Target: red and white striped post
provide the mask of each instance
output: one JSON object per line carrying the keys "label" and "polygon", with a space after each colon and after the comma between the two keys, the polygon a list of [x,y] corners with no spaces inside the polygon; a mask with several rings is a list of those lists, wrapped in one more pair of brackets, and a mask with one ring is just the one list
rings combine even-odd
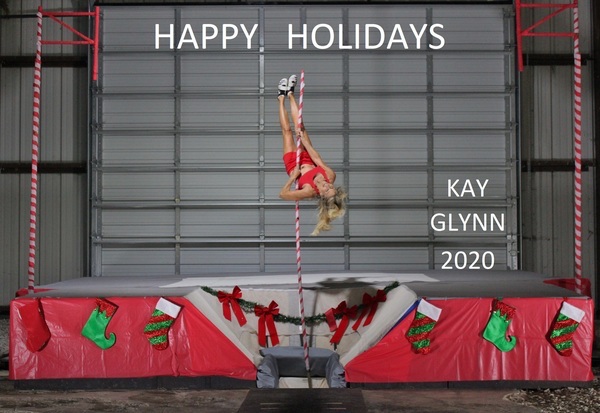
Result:
{"label": "red and white striped post", "polygon": [[582,145],[581,132],[582,128],[581,95],[582,90],[581,85],[581,57],[579,47],[579,18],[577,2],[576,0],[573,8],[574,26],[573,34],[574,46],[574,91],[573,114],[574,136],[574,161],[575,165],[574,176],[574,237],[575,241],[574,245],[575,261],[575,288],[577,293],[582,293],[582,175],[581,171],[582,153]]}
{"label": "red and white striped post", "polygon": [[[310,367],[307,336],[304,306],[302,281],[301,260],[300,226],[299,201],[297,199],[295,210],[296,252],[297,267],[298,283],[300,314],[305,365],[309,380],[309,387],[310,385]],[[300,79],[300,91],[298,103],[298,123],[296,126],[296,142],[297,146],[296,155],[296,165],[300,168],[301,138],[301,134],[303,122],[302,116],[303,112],[303,98],[305,83],[304,76],[304,72],[302,69]],[[299,179],[296,183],[296,188],[299,189]]]}
{"label": "red and white striped post", "polygon": [[[31,178],[30,213],[29,240],[28,269],[28,292],[34,292],[35,280],[36,248],[37,220],[38,173],[40,129],[41,85],[41,67],[42,45],[90,45],[94,47],[94,53],[92,73],[92,80],[97,82],[98,67],[100,12],[99,7],[95,7],[93,12],[44,12],[40,5],[37,14],[37,27],[36,50],[33,80],[33,116],[32,155],[31,166],[32,170]],[[74,40],[46,41],[42,40],[42,27],[43,17],[48,17],[70,31],[82,40]],[[92,39],[84,35],[65,22],[61,21],[58,17],[94,17],[94,38]]]}
{"label": "red and white striped post", "polygon": [[36,51],[33,81],[33,129],[32,138],[31,183],[30,206],[29,252],[28,265],[28,292],[34,292],[35,278],[36,244],[37,208],[38,170],[39,148],[40,114],[41,78],[41,58],[42,36],[42,11],[40,6],[37,13],[37,32]]}

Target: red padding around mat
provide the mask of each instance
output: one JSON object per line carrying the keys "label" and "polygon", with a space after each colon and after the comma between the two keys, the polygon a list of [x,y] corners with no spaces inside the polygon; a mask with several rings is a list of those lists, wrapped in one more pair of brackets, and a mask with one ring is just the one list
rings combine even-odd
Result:
{"label": "red padding around mat", "polygon": [[106,327],[107,336],[114,332],[116,340],[113,346],[104,350],[80,333],[97,305],[95,298],[41,298],[44,314],[51,336],[45,348],[38,352],[31,352],[26,345],[27,333],[20,318],[18,309],[34,299],[23,297],[11,301],[9,378],[13,380],[67,378],[124,378],[166,376],[222,376],[253,381],[256,377],[256,366],[195,307],[186,299],[179,297],[167,298],[173,302],[183,307],[168,332],[169,346],[164,350],[155,350],[144,334],[144,329],[160,297],[105,297],[118,307]]}
{"label": "red padding around mat", "polygon": [[[545,283],[558,286],[567,289],[571,291],[577,291],[577,283],[575,278],[553,278],[543,281]],[[583,278],[580,280],[581,284],[581,290],[582,288],[581,294],[591,297],[591,284],[590,280],[586,278]]]}
{"label": "red padding around mat", "polygon": [[561,307],[563,298],[508,298],[501,300],[516,309],[507,333],[518,338],[515,346],[511,351],[503,352],[481,336],[490,318],[492,298],[469,298],[467,299],[427,300],[443,311],[429,336],[431,351],[427,354],[419,354],[415,352],[405,335],[414,317],[414,311],[410,314],[376,345],[347,363],[345,367],[347,382],[363,383],[478,381],[516,380],[521,381],[574,381],[585,382],[593,380],[591,361],[593,338],[593,300],[586,298],[567,299],[568,303],[584,311],[585,315],[573,336],[573,352],[571,356],[560,355],[548,340],[548,335],[554,320]]}

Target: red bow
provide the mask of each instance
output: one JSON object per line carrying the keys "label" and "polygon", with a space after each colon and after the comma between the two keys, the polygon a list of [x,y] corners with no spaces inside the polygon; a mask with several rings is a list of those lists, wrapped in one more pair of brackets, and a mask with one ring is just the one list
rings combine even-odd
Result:
{"label": "red bow", "polygon": [[355,331],[359,328],[362,321],[368,311],[368,315],[365,321],[364,326],[366,326],[370,324],[374,316],[378,306],[379,302],[386,302],[386,293],[382,290],[378,290],[372,298],[367,292],[363,296],[363,306],[362,311],[358,319],[352,327]]}
{"label": "red bow", "polygon": [[238,300],[241,299],[242,295],[241,289],[237,286],[235,286],[231,294],[226,293],[220,290],[217,295],[219,300],[222,304],[223,310],[223,315],[227,320],[231,321],[231,310],[232,308],[240,326],[245,325],[247,321],[245,316],[239,304]]}
{"label": "red bow", "polygon": [[[349,324],[349,319],[356,317],[357,311],[357,306],[355,305],[349,308],[347,306],[346,301],[342,301],[335,309],[331,308],[325,313],[326,319],[329,325],[331,331],[336,331],[332,338],[330,339],[330,343],[334,344],[338,344],[343,336]],[[342,317],[339,326],[336,325],[336,315],[340,315],[341,313]]]}
{"label": "red bow", "polygon": [[257,304],[254,309],[255,315],[259,317],[258,324],[258,333],[259,345],[266,348],[266,329],[268,329],[271,339],[272,346],[275,346],[279,344],[279,340],[273,316],[279,315],[279,311],[278,304],[272,300],[268,308]]}

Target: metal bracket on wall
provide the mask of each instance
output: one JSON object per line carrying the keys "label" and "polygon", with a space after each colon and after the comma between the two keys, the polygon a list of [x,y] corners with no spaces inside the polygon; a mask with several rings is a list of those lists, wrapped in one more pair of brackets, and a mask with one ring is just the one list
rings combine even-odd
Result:
{"label": "metal bracket on wall", "polygon": [[[100,35],[99,31],[100,21],[100,9],[96,6],[92,12],[54,12],[44,11],[40,6],[39,9],[43,17],[47,17],[56,22],[74,34],[79,40],[42,40],[41,45],[88,45],[93,46],[93,55],[92,78],[93,81],[97,81],[98,73],[98,63],[99,41]],[[88,37],[60,19],[62,17],[92,17],[94,20],[94,34],[93,38]]]}
{"label": "metal bracket on wall", "polygon": [[[523,50],[523,37],[568,37],[573,38],[577,35],[574,31],[570,32],[539,32],[533,31],[538,27],[566,10],[574,9],[578,7],[578,0],[575,0],[571,3],[559,3],[555,4],[545,3],[525,3],[520,0],[515,0],[516,14],[516,32],[518,65],[519,71],[523,71],[524,67]],[[522,9],[549,9],[554,11],[534,22],[530,27],[522,28]]]}

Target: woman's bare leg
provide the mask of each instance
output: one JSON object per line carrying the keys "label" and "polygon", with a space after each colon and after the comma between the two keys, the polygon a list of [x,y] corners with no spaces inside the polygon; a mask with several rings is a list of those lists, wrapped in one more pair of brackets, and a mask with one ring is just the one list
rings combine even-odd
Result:
{"label": "woman's bare leg", "polygon": [[289,117],[287,110],[285,106],[285,95],[278,96],[279,112],[279,117],[283,140],[283,154],[295,151],[296,147],[293,137],[292,130],[290,126]]}
{"label": "woman's bare leg", "polygon": [[[298,105],[295,99],[294,93],[291,92],[287,94],[289,99],[293,123],[296,129],[298,124],[299,110]],[[302,129],[304,133],[304,139],[308,141],[308,142],[312,147],[312,143],[304,126],[304,122],[303,121],[302,128]]]}
{"label": "woman's bare leg", "polygon": [[298,105],[295,99],[294,93],[290,92],[288,92],[288,98],[290,102],[290,107],[292,118],[293,123],[295,128],[296,128],[298,124],[299,110]]}

